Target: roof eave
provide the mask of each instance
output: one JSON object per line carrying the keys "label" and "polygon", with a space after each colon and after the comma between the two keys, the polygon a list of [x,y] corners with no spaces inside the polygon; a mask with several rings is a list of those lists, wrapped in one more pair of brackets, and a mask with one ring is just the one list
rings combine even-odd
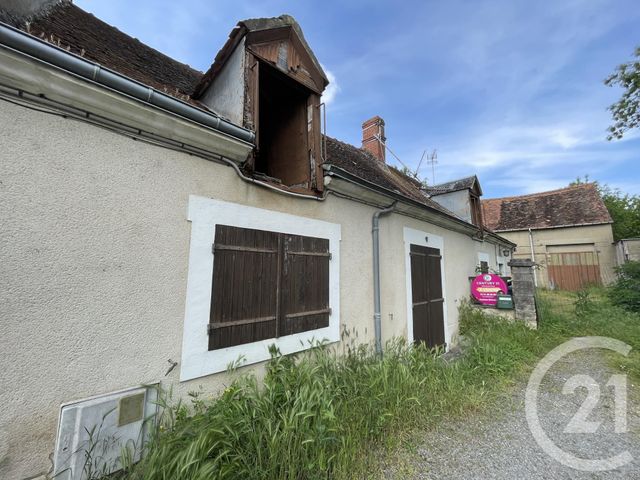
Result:
{"label": "roof eave", "polygon": [[[326,163],[323,167],[327,175],[334,177],[356,186],[360,189],[378,194],[378,202],[374,205],[378,207],[388,206],[388,202],[384,200],[398,201],[410,208],[418,210],[427,213],[426,218],[421,219],[452,229],[457,230],[469,235],[478,235],[481,231],[478,227],[458,218],[446,214],[434,208],[430,207],[399,193],[387,189],[367,180],[363,179],[340,168]],[[341,189],[339,184],[331,180],[325,183],[325,187],[339,193],[348,194],[353,196],[353,191],[346,192]],[[374,202],[362,195],[357,199],[370,204]],[[396,208],[400,213],[404,213],[401,208]],[[407,210],[406,213],[412,213]]]}
{"label": "roof eave", "polygon": [[588,226],[592,226],[612,224],[615,223],[612,221],[603,221],[599,222],[591,222],[576,224],[570,224],[553,226],[535,227],[525,227],[506,229],[493,229],[494,232],[505,232],[528,231],[529,229],[534,230],[542,230],[562,228],[570,228]]}

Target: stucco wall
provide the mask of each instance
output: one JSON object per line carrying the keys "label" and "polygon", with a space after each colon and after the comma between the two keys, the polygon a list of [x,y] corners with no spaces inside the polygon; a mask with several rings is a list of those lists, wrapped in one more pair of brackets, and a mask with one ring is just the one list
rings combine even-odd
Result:
{"label": "stucco wall", "polygon": [[468,237],[453,233],[443,228],[400,215],[392,215],[381,220],[381,259],[384,273],[381,278],[382,298],[383,342],[397,336],[407,336],[407,315],[405,254],[403,234],[404,227],[422,231],[427,235],[436,235],[444,238],[443,258],[444,266],[444,294],[446,303],[448,327],[453,345],[457,342],[458,324],[458,308],[462,300],[470,297],[470,284],[469,277],[475,276],[478,252],[486,252],[489,256],[491,264],[495,265],[496,259],[494,245],[487,242],[475,241]]}
{"label": "stucco wall", "polygon": [[245,65],[245,41],[244,37],[237,46],[219,73],[215,78],[211,85],[205,92],[202,98],[202,102],[220,115],[228,119],[232,122],[238,125],[243,125],[244,91],[245,83],[244,79]]}
{"label": "stucco wall", "polygon": [[[5,103],[0,106],[0,122],[4,127],[0,160],[0,217],[4,222],[0,234],[0,301],[3,327],[0,343],[3,359],[0,393],[0,478],[23,478],[49,471],[60,404],[146,382],[162,381],[165,387],[174,384],[174,395],[180,396],[201,386],[212,395],[231,381],[226,373],[178,383],[180,365],[165,377],[169,359],[180,361],[191,224],[187,220],[188,195],[198,195],[342,224],[340,283],[341,319],[345,327],[358,330],[361,339],[373,341],[371,217],[375,209],[333,196],[323,202],[296,200],[241,182],[232,169],[193,156],[150,145],[82,123],[50,116]],[[494,246],[404,216],[384,216],[381,222],[383,338],[406,334],[405,268],[402,230],[404,226],[443,236],[449,330],[457,331],[457,306],[468,291],[468,276],[473,273],[478,251],[485,248],[495,261]]]}
{"label": "stucco wall", "polygon": [[[586,226],[537,230],[532,230],[535,260],[540,266],[536,273],[538,286],[548,286],[547,254],[553,251],[559,252],[564,251],[585,251],[586,247],[597,253],[601,271],[602,281],[607,285],[615,279],[614,269],[615,263],[615,248],[613,244],[613,236],[610,224]],[[517,244],[514,258],[531,258],[530,240],[528,230],[511,232],[499,232],[500,235]],[[562,247],[569,245],[572,247]]]}
{"label": "stucco wall", "polygon": [[469,191],[467,189],[434,196],[431,198],[461,218],[468,222],[471,222],[471,211]]}

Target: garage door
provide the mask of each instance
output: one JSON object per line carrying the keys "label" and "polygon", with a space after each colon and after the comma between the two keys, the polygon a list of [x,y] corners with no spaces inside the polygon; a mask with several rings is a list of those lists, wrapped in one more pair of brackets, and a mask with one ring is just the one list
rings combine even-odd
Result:
{"label": "garage door", "polygon": [[579,252],[548,253],[547,265],[548,269],[549,282],[557,288],[562,290],[577,291],[588,286],[601,285],[601,280],[599,263],[597,253],[590,251],[583,251]]}

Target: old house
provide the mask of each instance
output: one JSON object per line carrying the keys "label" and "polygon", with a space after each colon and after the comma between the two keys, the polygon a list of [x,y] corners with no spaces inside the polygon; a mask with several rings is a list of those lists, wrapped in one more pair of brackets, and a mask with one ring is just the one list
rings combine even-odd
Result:
{"label": "old house", "polygon": [[538,264],[536,271],[536,281],[539,286],[572,290],[576,290],[591,284],[609,284],[614,278],[615,253],[613,244],[612,219],[594,184],[583,184],[556,190],[520,196],[482,200],[482,213],[486,226],[503,237],[509,239],[516,244],[515,258],[530,258]]}
{"label": "old house", "polygon": [[511,252],[511,247],[500,243],[498,236],[491,231],[486,229],[483,219],[481,203],[482,190],[478,177],[474,175],[460,179],[425,187],[431,199],[443,206],[460,218],[483,229],[483,238],[492,238],[493,242],[484,243],[477,253],[477,270],[488,271],[504,276],[509,275],[510,271],[508,264]]}
{"label": "old house", "polygon": [[[0,478],[30,478],[55,473],[60,478],[80,478],[88,431],[95,426],[122,442],[137,439],[155,408],[153,384],[172,390],[178,398],[200,387],[213,395],[229,384],[228,365],[235,362],[260,370],[273,344],[284,354],[300,352],[316,339],[339,345],[342,330],[358,331],[360,340],[380,348],[393,336],[448,347],[457,342],[459,302],[468,296],[468,276],[473,275],[480,252],[495,266],[498,253],[515,245],[433,200],[419,183],[385,163],[383,121],[376,117],[363,124],[363,149],[323,136],[321,96],[328,80],[294,19],[288,16],[239,22],[205,74],[160,53],[66,1],[34,1],[0,12],[0,121],[3,126],[0,147],[0,244],[3,364],[0,389]],[[120,443],[101,453],[116,469]]]}

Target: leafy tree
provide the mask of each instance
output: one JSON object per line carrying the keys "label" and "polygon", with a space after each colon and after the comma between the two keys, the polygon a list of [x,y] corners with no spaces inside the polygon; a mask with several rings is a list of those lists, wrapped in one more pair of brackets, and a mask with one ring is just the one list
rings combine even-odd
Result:
{"label": "leafy tree", "polygon": [[[612,226],[614,239],[615,241],[622,239],[640,237],[640,196],[627,194],[618,189],[615,189],[606,184],[600,184],[597,181],[593,182],[596,186],[614,222]],[[570,183],[570,185],[576,185],[590,182],[588,174],[583,177],[578,177],[575,181]]]}
{"label": "leafy tree", "polygon": [[610,86],[618,85],[624,89],[621,99],[609,107],[613,118],[614,123],[609,128],[608,140],[619,139],[630,129],[640,127],[640,47],[637,47],[634,55],[636,59],[629,62],[618,66],[612,75],[611,75],[604,81],[605,85]]}

